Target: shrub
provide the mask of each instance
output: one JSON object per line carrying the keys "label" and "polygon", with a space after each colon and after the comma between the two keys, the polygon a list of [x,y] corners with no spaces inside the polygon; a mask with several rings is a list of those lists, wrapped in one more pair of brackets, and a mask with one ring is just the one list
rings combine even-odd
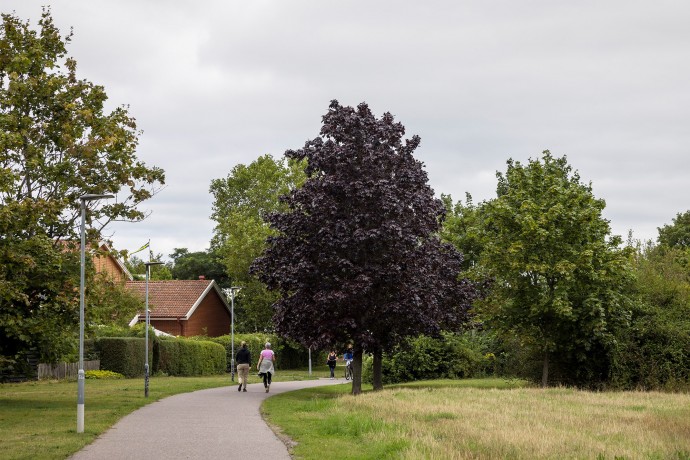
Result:
{"label": "shrub", "polygon": [[105,370],[90,370],[85,372],[85,379],[123,379],[124,375],[116,372]]}
{"label": "shrub", "polygon": [[615,387],[625,389],[687,391],[690,387],[690,321],[675,318],[671,320],[656,308],[649,308],[644,314],[633,318],[632,325],[619,339],[614,355],[614,362],[612,374],[612,383]]}
{"label": "shrub", "polygon": [[[496,367],[495,355],[488,346],[494,343],[481,332],[471,331],[461,334],[444,333],[440,338],[433,338],[426,336],[421,336],[408,339],[390,353],[384,353],[382,365],[382,380],[386,384],[425,379],[448,378],[460,378],[475,377],[494,374]],[[373,361],[372,357],[366,357],[363,362],[363,381],[371,383]]]}
{"label": "shrub", "polygon": [[[103,337],[95,339],[95,346],[100,358],[100,364],[102,369],[117,372],[128,377],[136,377],[144,375],[145,349],[144,339],[132,337]],[[151,357],[153,347],[151,343],[149,346],[149,364],[152,360]]]}
{"label": "shrub", "polygon": [[[259,354],[264,348],[265,342],[270,342],[272,350],[276,353],[277,357],[276,367],[280,369],[292,369],[304,367],[308,364],[308,350],[294,342],[288,341],[272,334],[267,334],[256,333],[252,334],[235,334],[235,341],[234,345],[235,353],[239,350],[242,341],[246,341],[251,354],[252,364],[258,362]],[[208,340],[223,345],[226,351],[226,357],[229,372],[232,361],[232,352],[231,335],[226,335],[222,336],[209,338],[197,338],[200,340]]]}
{"label": "shrub", "polygon": [[181,338],[158,340],[157,347],[158,348],[155,372],[173,376],[188,376],[220,374],[225,372],[227,366],[224,346],[210,341],[193,340]]}

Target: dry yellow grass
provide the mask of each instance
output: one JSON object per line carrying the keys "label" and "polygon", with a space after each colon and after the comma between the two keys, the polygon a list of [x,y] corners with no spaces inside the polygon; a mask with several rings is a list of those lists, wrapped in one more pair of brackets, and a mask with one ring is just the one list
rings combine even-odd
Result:
{"label": "dry yellow grass", "polygon": [[[343,396],[337,403],[336,411],[373,414],[398,432],[392,436],[411,440],[409,447],[403,452],[402,459],[491,459],[500,458],[523,459],[567,459],[624,458],[629,459],[670,458],[679,459],[690,458],[690,395],[634,392],[617,392],[597,393],[567,389],[516,389],[508,390],[444,388],[418,389],[396,388],[377,393],[367,393],[357,397]],[[379,434],[390,439],[392,432]]]}

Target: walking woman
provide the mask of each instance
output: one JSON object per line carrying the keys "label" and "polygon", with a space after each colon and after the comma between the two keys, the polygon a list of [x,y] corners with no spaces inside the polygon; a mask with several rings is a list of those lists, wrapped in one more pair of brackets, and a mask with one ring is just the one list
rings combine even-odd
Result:
{"label": "walking woman", "polygon": [[336,351],[332,349],[329,354],[327,358],[327,363],[329,367],[330,371],[330,378],[332,381],[335,377],[335,369],[337,360],[337,356]]}
{"label": "walking woman", "polygon": [[271,349],[271,345],[268,341],[265,344],[265,349],[261,352],[259,360],[257,364],[257,369],[259,372],[259,376],[263,376],[263,381],[266,393],[270,392],[269,391],[273,372],[275,374],[274,365],[276,359],[276,355]]}

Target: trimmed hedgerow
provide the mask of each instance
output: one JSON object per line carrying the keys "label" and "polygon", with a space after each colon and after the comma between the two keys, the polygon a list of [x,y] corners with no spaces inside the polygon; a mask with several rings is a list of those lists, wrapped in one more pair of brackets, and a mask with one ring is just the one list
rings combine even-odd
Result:
{"label": "trimmed hedgerow", "polygon": [[[277,369],[296,369],[308,366],[308,350],[300,345],[271,334],[253,333],[255,334],[235,334],[234,348],[235,354],[239,350],[242,341],[247,342],[253,364],[258,363],[259,354],[264,348],[266,342],[270,342],[272,350],[276,353],[277,358],[276,365]],[[229,372],[232,361],[232,349],[231,334],[212,338],[200,337],[194,339],[201,340],[208,340],[222,345],[225,349],[228,368]]]}
{"label": "trimmed hedgerow", "polygon": [[[149,353],[150,374],[161,372],[168,375],[183,376],[211,375],[224,373],[226,368],[225,349],[221,345],[212,342],[191,340],[180,338],[168,339],[150,338]],[[95,344],[101,363],[102,369],[120,373],[127,377],[138,377],[144,374],[144,360],[145,339],[134,337],[102,337],[95,340]]]}
{"label": "trimmed hedgerow", "polygon": [[226,359],[224,347],[219,344],[208,341],[191,340],[182,338],[162,339],[158,340],[157,366],[154,371],[173,376],[189,376],[223,374],[226,369]]}
{"label": "trimmed hedgerow", "polygon": [[[95,347],[99,356],[101,369],[120,373],[127,377],[136,377],[144,375],[144,369],[145,339],[133,337],[102,337],[95,340]],[[153,347],[149,345],[149,362],[151,362],[152,352]]]}

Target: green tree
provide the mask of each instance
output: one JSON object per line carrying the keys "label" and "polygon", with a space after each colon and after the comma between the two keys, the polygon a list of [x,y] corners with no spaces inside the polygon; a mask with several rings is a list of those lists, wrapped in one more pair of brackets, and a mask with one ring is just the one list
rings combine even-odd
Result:
{"label": "green tree", "polygon": [[174,261],[171,270],[173,279],[188,280],[192,280],[197,279],[202,276],[209,280],[215,280],[221,289],[230,287],[231,283],[219,256],[212,250],[194,252],[190,252],[185,248],[175,248],[173,253],[168,256]]}
{"label": "green tree", "polygon": [[272,213],[268,218],[279,235],[269,238],[267,250],[252,266],[269,288],[279,292],[281,297],[274,307],[274,319],[277,333],[310,347],[322,347],[353,343],[354,360],[353,395],[361,392],[361,364],[364,350],[373,354],[373,385],[375,390],[382,389],[382,355],[407,337],[422,334],[437,335],[445,328],[459,328],[466,322],[469,305],[476,297],[475,286],[460,277],[462,257],[452,245],[439,241],[438,234],[444,212],[443,202],[435,198],[422,165],[413,155],[421,138],[402,139],[406,129],[387,112],[378,120],[364,102],[355,108],[342,106],[334,99],[323,119],[320,136],[306,142],[303,149],[286,151],[286,157],[306,161],[308,180],[284,199],[290,210]]}
{"label": "green tree", "polygon": [[88,290],[89,312],[87,326],[91,329],[102,325],[121,327],[126,327],[135,315],[142,307],[142,302],[141,298],[126,288],[122,282],[114,280],[106,274],[96,274],[94,282],[89,285]]}
{"label": "green tree", "polygon": [[66,54],[71,34],[63,36],[53,23],[49,10],[45,8],[36,30],[12,14],[2,14],[0,33],[0,186],[0,267],[0,353],[15,359],[18,353],[37,347],[45,359],[50,359],[63,348],[78,326],[75,315],[78,310],[78,234],[80,219],[80,196],[89,193],[114,193],[119,198],[107,203],[89,202],[86,217],[89,241],[94,245],[100,238],[100,231],[112,220],[139,220],[146,216],[138,205],[152,196],[164,181],[162,169],[145,167],[135,156],[139,133],[134,120],[123,106],[108,112],[103,109],[107,98],[104,88],[78,77],[76,61]]}
{"label": "green tree", "polygon": [[451,196],[442,194],[441,199],[446,209],[446,213],[441,230],[440,235],[443,240],[452,244],[462,253],[464,259],[462,264],[463,270],[470,270],[474,268],[478,268],[479,259],[484,247],[481,219],[482,215],[478,206],[474,205],[471,195],[467,192],[465,204],[459,201],[453,205]]}
{"label": "green tree", "polygon": [[[135,279],[145,280],[146,274],[146,261],[136,256],[132,256],[127,259],[126,260],[125,264],[128,269]],[[171,263],[164,263],[161,265],[151,265],[149,273],[150,280],[169,280],[173,279]],[[153,262],[163,262],[163,254],[160,253],[155,255],[151,254],[148,261]]]}
{"label": "green tree", "polygon": [[249,266],[263,251],[266,246],[266,239],[275,233],[264,220],[264,215],[285,208],[278,198],[288,193],[301,185],[305,179],[303,163],[294,161],[277,161],[270,155],[263,155],[249,165],[240,164],[234,167],[226,179],[214,179],[209,187],[214,199],[212,218],[217,222],[211,246],[213,253],[218,255],[234,285],[242,287],[236,302],[236,322],[238,330],[246,332],[269,331],[273,329],[271,305],[277,300],[277,296],[271,292],[254,276],[249,273]]}
{"label": "green tree", "polygon": [[611,236],[608,221],[601,216],[605,202],[593,196],[591,184],[583,184],[577,172],[573,172],[565,157],[555,158],[546,150],[541,160],[531,160],[525,165],[509,159],[506,174],[498,173],[497,198],[484,203],[481,207],[485,235],[482,262],[495,280],[493,291],[484,313],[493,325],[505,330],[513,330],[539,350],[542,356],[542,386],[548,385],[550,357],[557,358],[561,379],[576,383],[590,383],[608,379],[610,371],[610,355],[618,327],[626,324],[629,314],[629,299],[626,294],[631,279],[629,263],[630,249],[619,249],[622,240],[617,236]]}
{"label": "green tree", "polygon": [[668,224],[658,229],[659,233],[658,240],[659,244],[669,247],[679,247],[685,249],[690,249],[690,210],[683,213],[678,213],[676,217],[673,219],[672,224]]}
{"label": "green tree", "polygon": [[634,263],[635,279],[634,292],[636,301],[632,313],[631,324],[618,338],[613,376],[613,383],[619,387],[630,389],[642,389],[687,390],[690,386],[690,272],[688,262],[688,250],[681,247],[670,247],[649,243],[636,245]]}

